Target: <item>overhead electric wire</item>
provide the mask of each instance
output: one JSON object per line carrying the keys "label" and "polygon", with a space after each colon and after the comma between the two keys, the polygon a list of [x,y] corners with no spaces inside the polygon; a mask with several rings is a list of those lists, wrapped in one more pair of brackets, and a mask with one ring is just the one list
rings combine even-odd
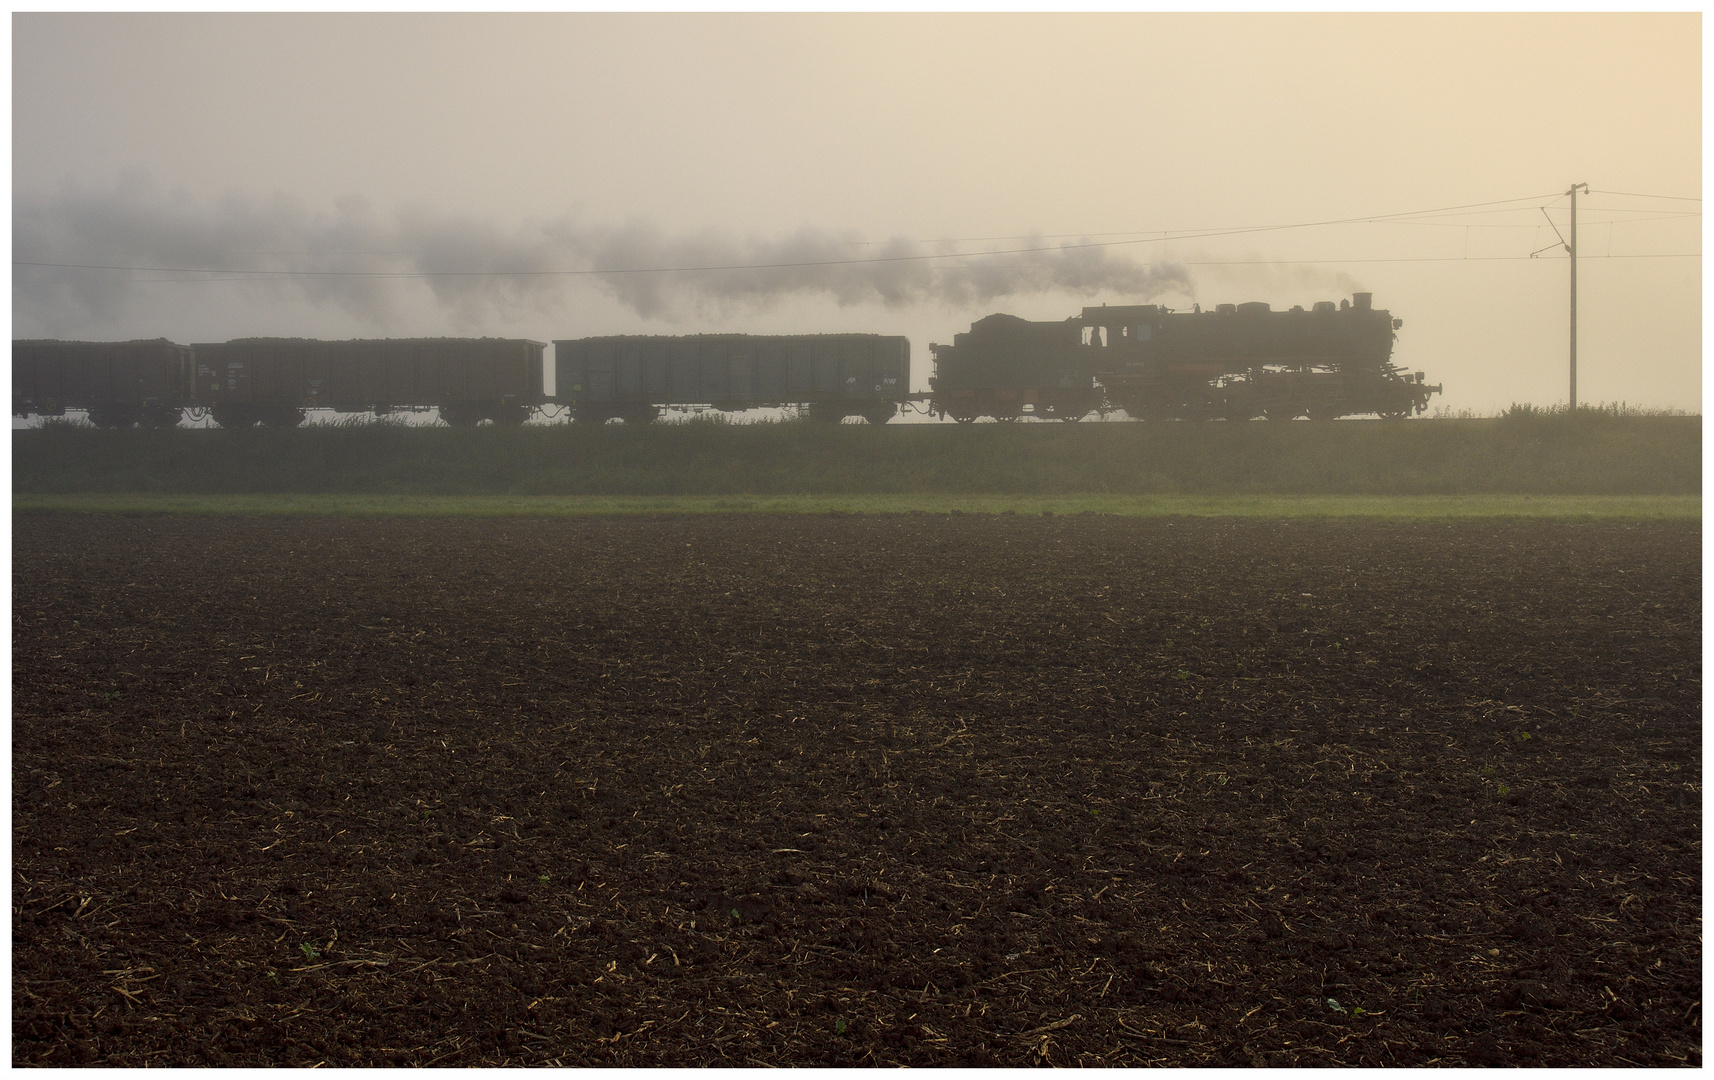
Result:
{"label": "overhead electric wire", "polygon": [[590,276],[614,274],[706,272],[742,270],[793,269],[823,266],[876,264],[1090,249],[1254,233],[1369,222],[1375,220],[1542,199],[1549,196],[1543,195],[1391,214],[1282,225],[1244,227],[1155,236],[1151,235],[1129,240],[1102,241],[1052,247],[1029,247],[994,251],[893,256],[843,260],[809,260],[783,263],[714,265],[693,267],[619,268],[575,270],[511,271],[348,271],[250,270],[56,263],[16,260],[13,265],[138,272],[222,274],[247,274],[255,276],[410,278],[533,276]]}
{"label": "overhead electric wire", "polygon": [[1604,189],[1588,192],[1588,194],[1608,194],[1626,197],[1659,199],[1698,202],[1703,201],[1701,197],[1688,197],[1665,195],[1632,193],[1611,191]]}
{"label": "overhead electric wire", "polygon": [[[336,276],[361,277],[368,280],[418,280],[426,278],[471,277],[553,276],[685,272],[714,272],[724,270],[763,269],[860,264],[887,260],[851,260],[843,261],[742,265],[727,267],[616,270],[461,272],[429,273],[398,271],[340,272],[332,271],[214,270],[173,268],[92,266],[20,262],[14,265],[212,275],[199,280],[185,277],[142,279],[138,283],[209,283],[273,277]],[[1362,264],[1518,261],[1542,261],[1529,255],[1457,256],[1311,259],[1199,260],[1170,260],[1174,265],[1193,266],[1246,265],[1303,266],[1312,265],[1358,265]],[[1578,259],[1658,259],[1701,258],[1701,253],[1580,254]],[[974,257],[983,255],[1036,253],[1060,249],[1033,249],[1028,251],[971,253],[967,256],[943,256],[951,258]],[[1046,265],[1041,263],[1011,264],[1011,268]],[[1544,251],[1563,247],[1556,243]]]}
{"label": "overhead electric wire", "polygon": [[[1375,263],[1428,263],[1451,262],[1526,261],[1544,261],[1527,255],[1507,255],[1503,256],[1454,256],[1297,260],[1237,260],[1185,261],[1177,264],[1189,266],[1248,265],[1276,265],[1280,266],[1370,264]],[[1701,253],[1658,253],[1594,255],[1579,253],[1578,261],[1613,259],[1700,258]]]}
{"label": "overhead electric wire", "polygon": [[[1527,255],[1505,255],[1501,256],[1452,256],[1310,259],[1173,260],[1173,265],[1191,267],[1236,266],[1275,266],[1279,267],[1387,264],[1417,264],[1497,262],[1504,261],[1544,262],[1555,261]],[[245,283],[244,271],[232,271],[219,276],[200,279],[188,279],[184,277],[136,279],[135,284],[190,284]],[[1701,253],[1580,254],[1579,261],[1658,259],[1700,259]],[[998,264],[997,269],[1024,269],[1049,265],[1044,263]],[[419,276],[400,272],[391,279],[408,280]],[[1562,249],[1562,245],[1554,244],[1547,250]],[[389,277],[378,277],[373,280],[389,280]]]}
{"label": "overhead electric wire", "polygon": [[[1294,225],[1252,227],[1259,231],[1339,224],[1381,222],[1391,219],[1510,204],[1523,202],[1531,205],[1508,210],[1486,211],[1492,213],[1514,212],[1519,209],[1532,209],[1539,200],[1550,196],[1536,196],[1458,205],[1431,209],[1309,223]],[[1131,230],[1116,232],[1093,233],[1049,234],[1038,238],[1049,239],[1068,237],[1134,236],[1150,240],[1160,238],[1175,239],[1225,231],[1205,228],[1178,230]],[[942,238],[923,242],[945,243],[986,242],[1005,240],[1023,240],[1038,239],[1035,235],[1011,234],[984,237]],[[882,243],[886,241],[872,241],[867,243]]]}
{"label": "overhead electric wire", "polygon": [[[1285,224],[1144,235],[1134,233],[1100,234],[1136,237],[1129,239],[967,252],[946,252],[853,259],[828,259],[765,263],[742,263],[679,267],[616,267],[563,270],[405,271],[236,269],[121,265],[13,260],[13,266],[129,272],[218,275],[206,281],[244,277],[334,277],[397,280],[485,277],[570,277],[768,270],[935,261],[1063,252],[1243,235],[1350,224],[1393,224],[1428,215],[1518,203],[1531,204],[1516,209],[1547,208],[1538,201],[1553,195],[1539,196],[1465,204],[1407,212]],[[1266,260],[1277,265],[1307,265],[1346,262],[1496,261],[1523,257],[1497,256],[1474,259],[1449,257],[1366,260]],[[1633,257],[1700,257],[1691,255],[1628,256]]]}
{"label": "overhead electric wire", "polygon": [[[1377,221],[1372,224],[1385,225],[1416,225],[1428,227],[1459,229],[1528,229],[1541,227],[1539,222],[1511,224],[1487,223],[1470,223],[1454,221],[1440,221],[1424,219]],[[1700,213],[1687,213],[1675,211],[1655,211],[1655,216],[1614,218],[1590,218],[1580,206],[1579,213],[1580,221],[1583,226],[1626,224],[1645,222],[1649,223],[1702,217]],[[1628,213],[1641,213],[1644,211],[1624,211]]]}

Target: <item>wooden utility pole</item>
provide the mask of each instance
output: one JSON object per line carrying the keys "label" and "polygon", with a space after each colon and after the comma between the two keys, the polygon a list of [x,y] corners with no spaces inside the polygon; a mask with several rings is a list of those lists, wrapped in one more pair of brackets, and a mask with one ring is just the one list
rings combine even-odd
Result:
{"label": "wooden utility pole", "polygon": [[1570,277],[1569,376],[1569,410],[1574,415],[1577,409],[1577,195],[1580,188],[1587,194],[1588,184],[1573,184],[1568,192],[1570,199],[1570,241],[1567,247],[1570,259]]}

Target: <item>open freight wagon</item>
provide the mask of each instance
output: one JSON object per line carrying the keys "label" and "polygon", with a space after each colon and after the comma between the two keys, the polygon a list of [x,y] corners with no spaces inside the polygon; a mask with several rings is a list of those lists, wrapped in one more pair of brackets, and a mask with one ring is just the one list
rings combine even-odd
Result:
{"label": "open freight wagon", "polygon": [[807,406],[812,418],[834,421],[858,415],[877,425],[889,421],[908,395],[910,347],[905,337],[869,334],[761,335],[726,334],[685,336],[614,336],[555,341],[556,399],[569,405],[577,421],[599,423],[619,417],[629,423],[646,423],[658,416],[662,408],[706,407],[726,411],[793,405]]}
{"label": "open freight wagon", "polygon": [[44,340],[14,340],[12,413],[16,416],[63,416],[68,409],[86,411],[91,422],[99,427],[172,426],[179,422],[184,408],[194,405],[193,349],[162,339],[107,342]]}
{"label": "open freight wagon", "polygon": [[198,402],[209,406],[215,421],[225,427],[264,424],[290,426],[301,423],[307,409],[327,408],[342,412],[387,413],[437,408],[441,419],[454,426],[473,425],[487,418],[498,424],[524,423],[534,407],[543,403],[544,343],[521,339],[481,338],[367,339],[324,341],[309,339],[253,338],[195,345]]}

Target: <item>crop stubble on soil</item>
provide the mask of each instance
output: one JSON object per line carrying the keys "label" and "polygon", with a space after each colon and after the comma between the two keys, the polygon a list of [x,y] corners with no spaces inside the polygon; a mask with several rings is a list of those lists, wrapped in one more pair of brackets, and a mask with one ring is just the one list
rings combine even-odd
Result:
{"label": "crop stubble on soil", "polygon": [[1413,1064],[1700,1064],[1700,527],[1680,524],[1278,522],[951,515],[462,520],[192,519],[19,514],[14,520],[14,1061],[19,1064]]}

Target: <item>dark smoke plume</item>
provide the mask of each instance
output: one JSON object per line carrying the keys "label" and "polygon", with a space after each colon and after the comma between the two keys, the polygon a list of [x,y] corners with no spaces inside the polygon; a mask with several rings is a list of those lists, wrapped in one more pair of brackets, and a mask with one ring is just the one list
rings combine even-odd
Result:
{"label": "dark smoke plume", "polygon": [[592,264],[610,271],[669,266],[723,268],[669,273],[606,273],[601,280],[624,304],[643,315],[670,317],[684,306],[728,310],[741,305],[759,307],[793,295],[824,295],[843,305],[878,303],[892,308],[929,304],[968,307],[1011,296],[1057,292],[1085,295],[1107,292],[1143,300],[1170,290],[1188,291],[1190,283],[1182,268],[1144,265],[1113,254],[1111,248],[1052,247],[1036,239],[1015,246],[1034,250],[991,256],[956,255],[949,251],[924,253],[923,246],[902,238],[871,245],[829,230],[804,228],[780,239],[740,238],[717,232],[674,237],[644,223],[633,223],[613,231],[584,233],[581,238]]}
{"label": "dark smoke plume", "polygon": [[827,297],[842,305],[879,304],[894,308],[930,304],[972,308],[1005,297],[1055,292],[1143,301],[1165,292],[1190,293],[1191,285],[1182,267],[1139,263],[1111,248],[1024,242],[1012,246],[1036,250],[983,256],[937,251],[904,239],[866,245],[853,235],[807,227],[781,238],[741,237],[718,231],[673,236],[641,220],[607,228],[564,217],[504,228],[490,221],[411,208],[383,216],[363,200],[344,200],[318,212],[287,196],[260,198],[231,194],[210,202],[160,190],[139,173],[101,191],[71,188],[51,193],[14,194],[14,316],[39,324],[111,322],[136,300],[140,290],[214,280],[262,299],[288,294],[345,311],[365,324],[393,324],[414,290],[427,290],[455,326],[478,326],[526,308],[552,309],[576,282],[594,282],[642,317],[661,319],[768,307],[794,297]]}

